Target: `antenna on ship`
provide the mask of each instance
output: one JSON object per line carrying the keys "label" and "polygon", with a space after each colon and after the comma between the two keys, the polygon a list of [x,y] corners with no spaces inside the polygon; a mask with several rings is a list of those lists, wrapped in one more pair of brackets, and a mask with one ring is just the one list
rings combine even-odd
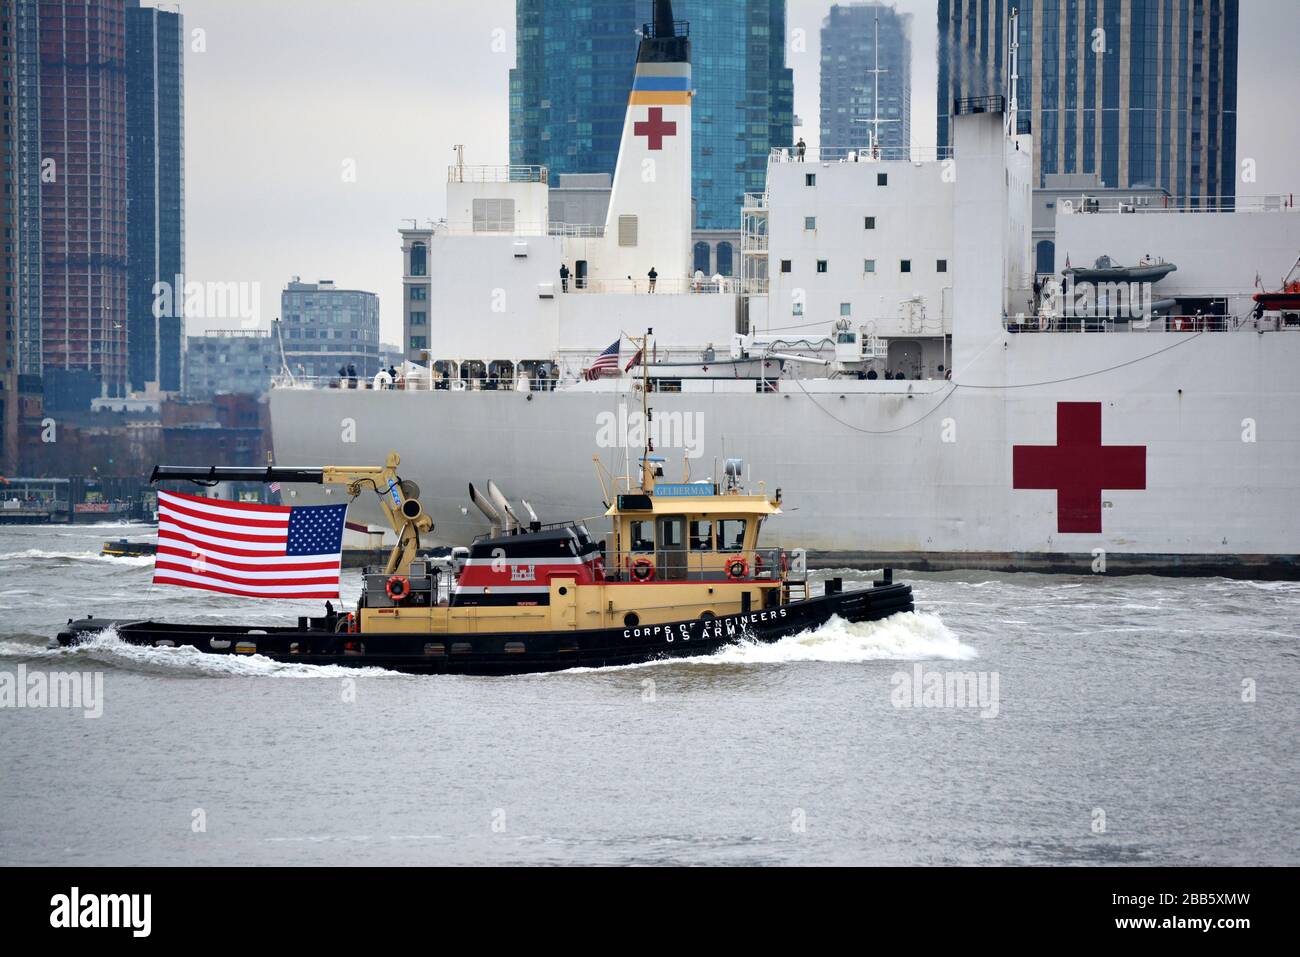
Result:
{"label": "antenna on ship", "polygon": [[873,158],[879,158],[879,127],[881,123],[888,123],[901,122],[901,119],[881,119],[879,115],[879,75],[890,71],[880,68],[879,61],[879,14],[877,9],[874,16],[874,38],[873,42],[874,62],[874,68],[865,72],[873,75],[874,90],[873,95],[873,118],[869,120],[854,118],[852,122],[871,123],[869,134],[869,152]]}

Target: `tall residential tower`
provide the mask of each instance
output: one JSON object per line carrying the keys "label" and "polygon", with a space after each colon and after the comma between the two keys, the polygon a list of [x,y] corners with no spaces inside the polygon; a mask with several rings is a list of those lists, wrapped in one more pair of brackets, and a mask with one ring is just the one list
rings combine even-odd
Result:
{"label": "tall residential tower", "polygon": [[1033,117],[1035,186],[1050,174],[1099,174],[1104,187],[1164,187],[1179,204],[1198,206],[1230,204],[1235,194],[1238,0],[938,0],[938,147],[951,147],[950,116],[955,99],[1002,94],[1007,90],[1007,25],[1010,9],[1019,9],[1019,108]]}
{"label": "tall residential tower", "polygon": [[[128,185],[129,189],[127,319],[129,385],[132,390],[143,391],[153,382],[164,393],[181,390],[184,331],[181,315],[156,315],[154,287],[159,281],[174,285],[184,272],[184,115],[183,74],[184,30],[181,14],[141,6],[127,9],[127,53],[126,104]],[[170,301],[183,302],[182,289],[175,289]]]}

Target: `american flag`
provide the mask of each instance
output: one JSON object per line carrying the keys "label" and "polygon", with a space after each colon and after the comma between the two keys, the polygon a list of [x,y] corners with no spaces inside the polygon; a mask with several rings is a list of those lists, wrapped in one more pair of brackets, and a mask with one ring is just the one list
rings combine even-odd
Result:
{"label": "american flag", "polygon": [[619,366],[621,339],[617,339],[602,352],[583,373],[584,379],[593,380],[600,378],[608,370],[612,370],[617,374]]}
{"label": "american flag", "polygon": [[292,507],[228,502],[160,491],[158,538],[154,583],[176,585],[251,597],[322,599],[339,597],[340,564],[346,505]]}
{"label": "american flag", "polygon": [[643,348],[638,348],[635,354],[624,368],[624,372],[630,371],[632,367],[641,363],[643,354]]}

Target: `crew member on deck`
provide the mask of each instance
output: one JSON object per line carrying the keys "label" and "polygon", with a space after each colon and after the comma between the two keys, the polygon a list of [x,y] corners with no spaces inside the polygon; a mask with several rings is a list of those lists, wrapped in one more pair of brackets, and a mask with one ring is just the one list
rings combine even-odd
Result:
{"label": "crew member on deck", "polygon": [[798,162],[803,162],[805,157],[806,147],[805,142],[801,136],[795,145],[795,153]]}
{"label": "crew member on deck", "polygon": [[566,263],[562,263],[559,272],[561,282],[562,292],[567,292],[568,286],[568,281],[570,273]]}
{"label": "crew member on deck", "polygon": [[652,267],[648,273],[649,285],[649,292],[654,294],[655,290],[658,274],[656,268],[652,266]]}

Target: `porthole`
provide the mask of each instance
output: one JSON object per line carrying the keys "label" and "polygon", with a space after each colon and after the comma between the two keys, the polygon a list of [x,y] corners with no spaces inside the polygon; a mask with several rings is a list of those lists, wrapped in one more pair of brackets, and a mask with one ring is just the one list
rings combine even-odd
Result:
{"label": "porthole", "polygon": [[561,596],[567,595],[567,587],[561,586],[558,590],[558,594]]}
{"label": "porthole", "polygon": [[713,621],[716,617],[715,613],[706,610],[699,615],[699,620],[704,621]]}
{"label": "porthole", "polygon": [[637,627],[639,624],[639,616],[634,612],[628,612],[623,619],[625,626],[629,628]]}

